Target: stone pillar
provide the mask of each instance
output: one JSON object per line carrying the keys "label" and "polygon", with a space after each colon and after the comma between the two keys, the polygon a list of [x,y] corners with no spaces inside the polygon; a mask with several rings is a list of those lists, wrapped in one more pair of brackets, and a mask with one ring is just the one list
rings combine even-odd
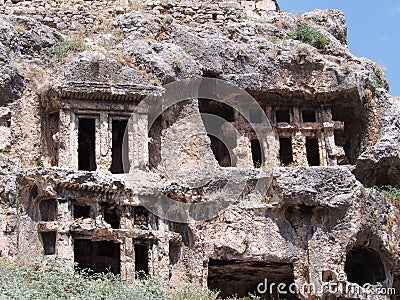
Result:
{"label": "stone pillar", "polygon": [[105,173],[110,171],[111,163],[111,149],[112,145],[111,142],[112,138],[111,135],[111,128],[110,123],[107,112],[101,112],[99,119],[99,125],[96,124],[96,155],[97,171]]}
{"label": "stone pillar", "polygon": [[320,164],[321,166],[325,166],[329,165],[328,162],[327,148],[325,147],[327,146],[324,132],[319,132],[319,134],[317,134],[319,149],[319,156]]}
{"label": "stone pillar", "polygon": [[154,245],[156,249],[154,259],[154,266],[157,267],[153,270],[153,274],[157,277],[161,279],[168,280],[169,278],[169,230],[168,221],[163,219],[159,218],[158,227],[158,241],[157,245]]}
{"label": "stone pillar", "polygon": [[59,158],[58,167],[63,168],[78,169],[78,127],[77,120],[72,112],[68,109],[61,109],[59,119],[60,117],[59,146]]}
{"label": "stone pillar", "polygon": [[74,265],[74,253],[72,237],[70,236],[69,227],[72,220],[71,205],[70,201],[62,199],[58,201],[57,210],[57,221],[59,225],[58,228],[56,243],[56,255],[57,259],[61,260],[66,267],[73,269]]}
{"label": "stone pillar", "polygon": [[[132,238],[125,237],[121,238],[120,251],[120,257],[121,279],[124,280],[130,280],[134,279],[134,268],[133,259],[134,261],[133,254],[133,242]],[[131,217],[131,206],[126,206],[121,208],[122,211],[120,221],[120,229],[124,231],[130,231],[133,229]]]}
{"label": "stone pillar", "polygon": [[335,128],[335,123],[332,119],[332,114],[330,108],[323,108],[321,114],[321,119],[323,123],[323,129],[324,129],[322,141],[325,145],[326,153],[325,155],[326,159],[326,165],[333,166],[337,165],[337,161],[339,157],[344,157],[345,155],[343,148],[336,145],[335,140],[334,132]]}
{"label": "stone pillar", "polygon": [[291,120],[293,125],[298,128],[301,128],[301,112],[299,107],[295,106],[293,106],[293,111],[292,120]]}
{"label": "stone pillar", "polygon": [[250,141],[248,135],[245,133],[241,133],[243,134],[238,134],[236,145],[236,146],[233,150],[234,157],[231,157],[232,165],[233,166],[243,168],[251,168],[253,167]]}
{"label": "stone pillar", "polygon": [[268,132],[260,138],[260,143],[262,146],[264,153],[264,157],[265,161],[264,165],[264,169],[270,169],[274,167],[278,166],[279,162],[277,151],[279,151],[279,137],[277,141],[273,132]]}
{"label": "stone pillar", "polygon": [[298,130],[292,138],[292,142],[293,160],[296,165],[303,166],[308,166],[307,158],[306,145],[306,137],[299,131]]}
{"label": "stone pillar", "polygon": [[133,113],[128,123],[128,130],[129,150],[129,154],[130,164],[131,168],[142,169],[147,165],[149,161],[148,150],[148,118],[147,113]]}

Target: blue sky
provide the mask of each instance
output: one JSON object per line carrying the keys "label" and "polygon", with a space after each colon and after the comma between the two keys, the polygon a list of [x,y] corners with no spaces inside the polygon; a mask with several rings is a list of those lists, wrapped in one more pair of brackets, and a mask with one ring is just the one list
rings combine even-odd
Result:
{"label": "blue sky", "polygon": [[339,9],[345,12],[348,30],[348,45],[351,52],[355,55],[362,57],[366,57],[380,64],[383,68],[390,86],[390,94],[396,96],[400,96],[400,13],[400,0],[384,0],[380,1],[372,0],[355,1],[351,0],[277,0],[280,7],[283,12],[291,12],[296,14],[317,9]]}

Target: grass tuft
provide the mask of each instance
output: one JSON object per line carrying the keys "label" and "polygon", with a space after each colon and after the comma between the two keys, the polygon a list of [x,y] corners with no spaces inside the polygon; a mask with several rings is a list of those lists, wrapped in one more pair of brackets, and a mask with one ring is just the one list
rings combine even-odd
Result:
{"label": "grass tuft", "polygon": [[287,36],[288,38],[298,40],[302,42],[307,43],[316,48],[322,50],[324,50],[328,43],[328,40],[326,36],[316,29],[305,23],[299,23],[297,27],[296,31],[290,32]]}
{"label": "grass tuft", "polygon": [[379,191],[382,195],[394,201],[398,204],[400,204],[400,189],[394,186],[388,185],[384,185],[386,186],[379,186],[381,187],[375,186],[372,187],[372,188]]}
{"label": "grass tuft", "polygon": [[58,43],[53,47],[53,53],[57,54],[60,57],[64,57],[67,53],[71,52],[75,52],[82,51],[88,49],[87,45],[84,44],[83,40],[77,39],[72,39],[70,40],[65,40]]}

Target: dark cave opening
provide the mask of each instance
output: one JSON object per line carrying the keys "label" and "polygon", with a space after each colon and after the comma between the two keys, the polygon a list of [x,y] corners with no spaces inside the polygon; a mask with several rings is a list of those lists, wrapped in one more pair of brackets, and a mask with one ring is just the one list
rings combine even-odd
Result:
{"label": "dark cave opening", "polygon": [[211,145],[211,149],[218,163],[221,167],[228,167],[232,166],[232,164],[230,154],[228,149],[224,143],[219,139],[216,137],[209,135],[208,136],[210,139]]}
{"label": "dark cave opening", "polygon": [[290,110],[287,108],[277,108],[275,111],[275,119],[276,123],[290,123]]}
{"label": "dark cave opening", "polygon": [[290,138],[279,138],[279,145],[280,143],[279,154],[280,160],[283,165],[285,165],[289,164],[293,162],[292,140],[291,138]]}
{"label": "dark cave opening", "polygon": [[137,243],[134,245],[135,267],[135,271],[137,275],[137,276],[142,277],[149,274],[149,248],[147,244],[141,243]]}
{"label": "dark cave opening", "polygon": [[[289,291],[290,284],[294,283],[293,268],[291,264],[279,263],[273,263],[254,261],[226,260],[218,260],[210,259],[208,266],[208,288],[212,290],[216,290],[220,291],[219,297],[226,298],[235,295],[238,297],[246,297],[249,293],[261,296],[262,299],[296,299],[296,295]],[[288,292],[286,295],[279,295],[277,291],[277,285],[281,283],[285,284],[284,290]],[[257,288],[262,283],[261,293],[260,294]],[[262,291],[265,287],[265,293]]]}
{"label": "dark cave opening", "polygon": [[366,133],[366,127],[367,127],[364,114],[365,114],[362,107],[346,107],[342,105],[333,105],[331,109],[332,111],[332,119],[335,121],[340,121],[344,122],[344,130],[335,130],[335,141],[336,145],[343,147],[345,152],[345,156],[344,160],[341,164],[354,164],[359,156],[361,149],[361,140]]}
{"label": "dark cave opening", "polygon": [[112,163],[110,169],[111,173],[115,174],[128,173],[129,171],[129,165],[128,134],[127,130],[128,120],[117,120],[113,119],[112,122]]}
{"label": "dark cave opening", "polygon": [[203,99],[198,99],[198,104],[200,113],[204,113],[214,115],[219,117],[223,119],[228,122],[235,122],[235,109],[231,106],[221,102],[213,100]]}
{"label": "dark cave opening", "polygon": [[306,149],[307,159],[309,166],[318,166],[320,165],[319,150],[318,139],[314,138],[307,138],[306,141]]}
{"label": "dark cave opening", "polygon": [[91,269],[95,273],[107,272],[109,271],[115,274],[120,274],[120,244],[112,241],[93,241],[86,239],[74,239],[74,261],[77,263],[79,268],[83,269],[87,268]]}
{"label": "dark cave opening", "polygon": [[102,209],[104,221],[105,221],[111,225],[111,228],[116,229],[118,229],[120,226],[120,216],[117,207],[113,205],[106,203],[107,204],[102,204]]}
{"label": "dark cave opening", "polygon": [[258,139],[254,139],[252,140],[251,141],[251,149],[252,155],[253,165],[255,168],[259,168],[263,165],[264,161],[264,158],[262,148],[259,140]]}
{"label": "dark cave opening", "polygon": [[374,284],[384,281],[386,277],[385,274],[385,269],[380,258],[379,254],[373,250],[362,247],[357,247],[350,250],[346,257],[345,272],[347,275],[347,280],[350,282],[356,283],[361,286],[367,283]]}
{"label": "dark cave opening", "polygon": [[44,251],[45,256],[46,255],[51,255],[55,254],[56,250],[56,239],[57,233],[54,231],[50,232],[45,232],[41,233],[41,237]]}
{"label": "dark cave opening", "polygon": [[85,218],[90,218],[90,212],[91,210],[89,205],[80,204],[74,203],[73,206],[73,213],[74,219]]}
{"label": "dark cave opening", "polygon": [[41,216],[41,220],[44,221],[55,221],[57,217],[57,201],[54,199],[49,199],[47,200],[42,200],[39,204],[39,208]]}
{"label": "dark cave opening", "polygon": [[302,122],[306,123],[309,122],[316,122],[316,111],[314,110],[302,110]]}

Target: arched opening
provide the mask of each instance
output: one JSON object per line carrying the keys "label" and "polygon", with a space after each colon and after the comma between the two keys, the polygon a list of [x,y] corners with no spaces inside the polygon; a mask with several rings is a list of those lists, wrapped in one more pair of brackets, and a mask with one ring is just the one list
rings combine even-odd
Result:
{"label": "arched opening", "polygon": [[347,275],[347,280],[350,282],[356,283],[361,286],[367,283],[371,284],[375,284],[385,280],[385,270],[381,260],[379,254],[372,250],[361,247],[356,247],[347,254],[345,266],[345,272]]}

